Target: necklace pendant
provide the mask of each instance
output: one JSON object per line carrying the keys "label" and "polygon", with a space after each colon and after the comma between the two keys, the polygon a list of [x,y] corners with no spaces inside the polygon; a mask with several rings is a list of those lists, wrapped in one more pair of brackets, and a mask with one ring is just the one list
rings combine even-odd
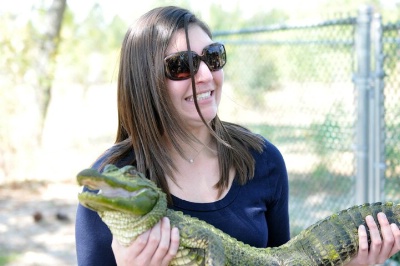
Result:
{"label": "necklace pendant", "polygon": [[193,163],[195,161],[193,159],[189,159],[189,163]]}

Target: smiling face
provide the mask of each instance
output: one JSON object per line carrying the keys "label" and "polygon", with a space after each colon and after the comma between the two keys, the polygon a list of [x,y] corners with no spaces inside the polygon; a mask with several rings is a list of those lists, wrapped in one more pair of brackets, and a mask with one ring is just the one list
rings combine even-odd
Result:
{"label": "smiling face", "polygon": [[[193,95],[192,88],[192,83],[191,79],[179,80],[179,81],[167,79],[167,83],[168,93],[175,108],[187,127],[192,128],[199,127],[204,125],[195,107],[194,97],[197,97],[197,101],[201,112],[205,120],[209,123],[216,116],[221,97],[222,84],[224,79],[223,70],[211,71],[205,63],[201,61],[198,71],[194,76],[196,88],[196,96]],[[189,26],[188,30],[190,46],[192,51],[200,55],[205,47],[215,42],[198,26],[194,24]],[[182,28],[174,34],[169,44],[167,51],[167,55],[187,50],[185,32]]]}

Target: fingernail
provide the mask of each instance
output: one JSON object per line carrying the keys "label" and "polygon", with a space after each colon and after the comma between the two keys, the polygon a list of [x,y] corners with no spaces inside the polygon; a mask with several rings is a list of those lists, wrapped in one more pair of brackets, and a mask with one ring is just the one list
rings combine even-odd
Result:
{"label": "fingernail", "polygon": [[377,214],[381,217],[379,218],[386,218],[386,217],[385,213],[381,213],[383,212]]}
{"label": "fingernail", "polygon": [[400,229],[397,225],[398,224],[393,223],[391,224],[390,225],[392,229],[393,231],[393,229],[396,230]]}
{"label": "fingernail", "polygon": [[369,222],[374,222],[374,218],[370,215],[368,215],[367,217],[366,215],[366,220]]}

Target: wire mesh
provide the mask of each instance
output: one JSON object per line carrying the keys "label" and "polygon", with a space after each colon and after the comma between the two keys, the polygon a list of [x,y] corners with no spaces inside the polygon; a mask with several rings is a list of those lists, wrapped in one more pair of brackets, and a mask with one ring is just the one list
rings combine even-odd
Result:
{"label": "wire mesh", "polygon": [[[356,111],[356,95],[353,78],[355,69],[355,32],[357,20],[354,16],[315,24],[291,26],[274,26],[250,30],[246,29],[233,32],[214,32],[215,39],[225,43],[228,55],[228,62],[225,68],[225,98],[220,116],[247,125],[250,129],[263,135],[280,149],[285,159],[289,175],[291,232],[293,236],[311,224],[337,211],[351,206],[355,203],[356,154],[355,143]],[[399,24],[384,27],[385,79],[385,125],[386,133],[385,142],[386,161],[385,200],[400,201],[400,178],[400,106],[399,79],[400,67]]]}
{"label": "wire mesh", "polygon": [[385,108],[385,128],[386,132],[385,143],[386,168],[385,173],[385,200],[400,202],[400,115],[400,22],[396,23],[389,23],[383,26],[383,49],[385,57],[384,66],[385,80],[384,78],[385,87],[384,94],[385,98],[384,102]]}

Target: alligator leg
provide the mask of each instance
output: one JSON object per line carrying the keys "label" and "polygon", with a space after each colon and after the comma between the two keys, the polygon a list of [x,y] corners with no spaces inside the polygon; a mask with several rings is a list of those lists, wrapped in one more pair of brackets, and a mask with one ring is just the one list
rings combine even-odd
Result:
{"label": "alligator leg", "polygon": [[208,230],[201,226],[195,226],[192,224],[186,224],[179,226],[180,236],[180,247],[182,247],[173,261],[172,265],[177,265],[181,266],[186,265],[224,266],[225,264],[224,246],[221,240],[217,235],[212,233]]}

